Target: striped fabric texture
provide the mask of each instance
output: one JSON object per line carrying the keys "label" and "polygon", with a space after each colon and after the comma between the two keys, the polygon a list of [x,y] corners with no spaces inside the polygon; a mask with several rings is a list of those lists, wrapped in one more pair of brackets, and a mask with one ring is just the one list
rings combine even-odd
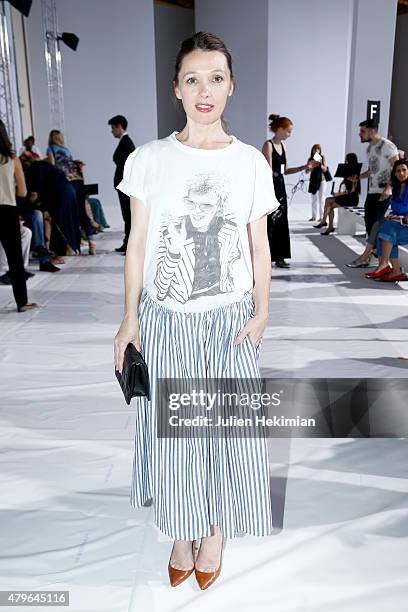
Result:
{"label": "striped fabric texture", "polygon": [[239,346],[234,346],[235,338],[255,311],[251,293],[247,293],[240,302],[201,312],[187,313],[174,311],[160,304],[144,291],[139,305],[139,317],[142,352],[148,366],[151,384],[151,401],[138,397],[134,403],[136,416],[135,448],[130,502],[134,509],[153,502],[156,526],[173,539],[193,540],[211,535],[210,524],[218,525],[225,538],[232,538],[241,533],[264,536],[272,533],[272,520],[267,445],[265,438],[215,437],[174,439],[156,437],[157,378],[259,378],[257,351],[248,336]]}

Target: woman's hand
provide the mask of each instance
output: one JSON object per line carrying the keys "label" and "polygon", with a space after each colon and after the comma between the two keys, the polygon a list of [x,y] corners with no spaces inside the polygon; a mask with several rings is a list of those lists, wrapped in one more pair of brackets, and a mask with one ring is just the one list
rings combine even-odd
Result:
{"label": "woman's hand", "polygon": [[381,194],[379,200],[381,202],[388,199],[392,196],[392,187],[389,185],[387,185]]}
{"label": "woman's hand", "polygon": [[314,169],[315,168],[320,165],[320,162],[318,162],[314,160],[309,160],[311,161],[308,161],[305,167],[305,170],[310,171]]}
{"label": "woman's hand", "polygon": [[235,340],[235,345],[238,345],[242,343],[246,336],[250,336],[249,337],[255,347],[258,346],[262,337],[268,321],[268,316],[255,315],[254,317],[250,318],[238,335]]}
{"label": "woman's hand", "polygon": [[125,317],[122,322],[114,341],[115,369],[122,373],[123,363],[125,350],[128,344],[129,343],[133,343],[136,348],[140,353],[141,350],[139,324],[137,318],[129,319]]}

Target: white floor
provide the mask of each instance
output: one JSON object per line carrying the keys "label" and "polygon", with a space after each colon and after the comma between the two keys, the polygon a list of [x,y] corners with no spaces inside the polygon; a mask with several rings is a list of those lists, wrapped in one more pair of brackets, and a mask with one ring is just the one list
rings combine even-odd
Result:
{"label": "white floor", "polygon": [[[154,527],[151,507],[133,511],[129,503],[133,434],[132,408],[123,403],[113,372],[112,341],[120,321],[123,301],[122,257],[111,250],[120,243],[120,233],[112,229],[97,237],[99,255],[69,258],[58,274],[37,273],[29,283],[29,296],[45,306],[36,312],[17,314],[9,287],[0,286],[0,320],[2,385],[1,436],[1,590],[69,590],[71,612],[173,612],[177,611],[294,612],[399,612],[406,611],[408,534],[408,443],[401,439],[300,439],[271,441],[271,475],[275,532],[268,538],[241,537],[228,542],[221,577],[211,589],[201,593],[193,577],[174,590],[168,585],[167,563],[172,543]],[[282,377],[408,377],[408,361],[398,358],[408,355],[408,293],[404,287],[382,285],[364,280],[361,272],[344,266],[362,247],[355,238],[322,237],[306,222],[309,206],[292,208],[292,269],[274,271],[271,299],[271,318],[262,349],[261,364],[265,373]],[[118,214],[106,211],[114,228],[119,228]]]}

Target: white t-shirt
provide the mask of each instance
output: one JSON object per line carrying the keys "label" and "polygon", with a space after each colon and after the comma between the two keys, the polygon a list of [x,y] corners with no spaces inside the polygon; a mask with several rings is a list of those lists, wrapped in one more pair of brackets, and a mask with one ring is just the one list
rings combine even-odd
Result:
{"label": "white t-shirt", "polygon": [[369,193],[382,193],[391,175],[391,168],[390,159],[393,157],[398,156],[398,150],[395,144],[385,138],[381,137],[380,141],[376,144],[370,144],[367,148],[367,154],[368,166],[372,173],[369,178]]}
{"label": "white t-shirt", "polygon": [[179,142],[174,131],[167,138],[151,141],[139,147],[128,156],[124,169],[123,179],[117,188],[126,194],[141,199],[149,211],[149,216],[144,265],[144,288],[153,299],[174,310],[185,312],[196,312],[226,305],[240,300],[246,292],[253,289],[253,275],[247,230],[247,224],[277,209],[279,205],[274,192],[271,168],[261,152],[233,136],[231,144],[221,149],[204,149],[194,148]]}

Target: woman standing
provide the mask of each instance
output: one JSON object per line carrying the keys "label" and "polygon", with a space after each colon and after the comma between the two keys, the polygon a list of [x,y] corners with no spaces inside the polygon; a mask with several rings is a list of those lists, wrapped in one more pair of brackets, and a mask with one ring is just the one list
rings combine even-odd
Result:
{"label": "woman standing", "polygon": [[272,169],[274,187],[276,196],[280,205],[278,210],[274,213],[268,216],[267,225],[271,259],[277,267],[284,268],[290,267],[290,264],[284,260],[291,257],[290,238],[288,220],[287,196],[284,175],[288,175],[300,172],[308,168],[311,169],[317,165],[317,162],[312,161],[302,166],[290,168],[287,167],[287,161],[285,149],[282,142],[286,140],[292,135],[293,123],[288,117],[283,117],[272,113],[269,117],[269,128],[274,134],[273,138],[267,141],[263,144],[262,151]]}
{"label": "woman standing", "polygon": [[[309,188],[309,192],[311,195],[311,203],[312,215],[309,221],[316,221],[320,222],[322,219],[324,209],[326,186],[326,182],[325,173],[327,173],[328,167],[325,157],[322,152],[321,145],[316,143],[312,148],[308,162],[317,161],[318,165],[313,170],[306,169],[306,172],[310,172]],[[320,160],[316,159],[316,156],[320,156]]]}
{"label": "woman standing", "polygon": [[58,130],[51,130],[49,137],[48,147],[46,152],[48,161],[62,171],[70,186],[66,185],[66,191],[72,190],[75,194],[80,225],[87,238],[89,251],[89,255],[94,255],[96,246],[91,237],[94,233],[89,219],[86,213],[85,202],[85,193],[83,177],[77,165],[73,159],[71,151],[65,146],[63,134]]}
{"label": "woman standing", "polygon": [[37,303],[28,303],[25,272],[22,252],[20,224],[16,203],[16,195],[23,198],[27,195],[27,191],[21,161],[14,153],[4,123],[0,119],[0,240],[6,255],[13,292],[18,312],[23,312],[37,307]]}
{"label": "woman standing", "polygon": [[142,352],[147,363],[151,382],[151,401],[137,397],[135,450],[131,502],[135,508],[154,500],[156,526],[175,541],[168,567],[171,585],[177,586],[194,571],[201,590],[209,587],[220,574],[223,542],[241,532],[264,536],[271,533],[272,525],[266,440],[262,437],[218,436],[213,427],[207,436],[178,439],[157,436],[156,419],[159,410],[157,384],[159,378],[181,379],[186,382],[201,378],[206,386],[212,378],[259,378],[258,350],[268,318],[270,259],[266,229],[266,214],[278,207],[268,164],[258,150],[225,133],[222,123],[222,113],[235,84],[230,53],[219,38],[206,32],[198,32],[183,42],[176,59],[173,88],[186,113],[186,124],[182,131],[140,146],[128,156],[119,189],[131,197],[132,222],[125,263],[125,315],[115,340],[115,367],[121,372],[125,348],[130,341]]}

